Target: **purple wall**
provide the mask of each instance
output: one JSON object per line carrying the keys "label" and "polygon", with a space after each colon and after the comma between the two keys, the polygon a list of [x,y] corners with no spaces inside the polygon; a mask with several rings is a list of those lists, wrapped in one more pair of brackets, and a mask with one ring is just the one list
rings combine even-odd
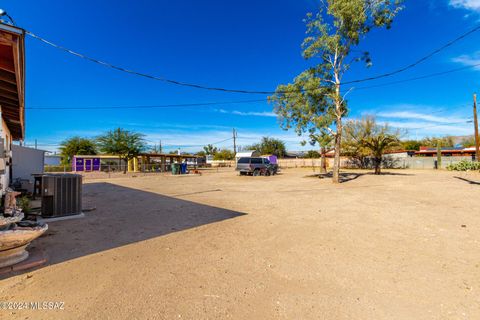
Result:
{"label": "purple wall", "polygon": [[100,171],[100,158],[84,158],[81,156],[74,156],[72,163],[72,170],[81,172],[82,171]]}
{"label": "purple wall", "polygon": [[270,159],[268,160],[273,164],[277,164],[277,157],[274,155],[270,155],[266,157],[268,158],[266,159]]}

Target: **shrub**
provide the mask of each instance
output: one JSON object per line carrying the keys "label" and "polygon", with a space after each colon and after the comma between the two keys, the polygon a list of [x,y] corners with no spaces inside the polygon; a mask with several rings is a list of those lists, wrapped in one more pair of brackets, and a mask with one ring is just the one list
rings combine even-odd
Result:
{"label": "shrub", "polygon": [[22,196],[24,197],[19,198],[18,203],[18,205],[26,215],[27,214],[31,211],[31,204],[29,198],[26,196]]}
{"label": "shrub", "polygon": [[457,171],[463,171],[476,170],[480,170],[480,162],[475,162],[467,160],[461,160],[461,161],[455,164],[451,164],[448,166],[447,167],[448,170]]}

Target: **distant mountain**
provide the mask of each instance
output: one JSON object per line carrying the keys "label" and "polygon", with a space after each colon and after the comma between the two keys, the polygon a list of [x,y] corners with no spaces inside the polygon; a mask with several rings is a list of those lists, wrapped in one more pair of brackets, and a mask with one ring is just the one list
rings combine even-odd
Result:
{"label": "distant mountain", "polygon": [[473,137],[473,135],[468,135],[464,136],[451,136],[453,140],[455,145],[458,145],[462,143],[463,141],[463,140]]}

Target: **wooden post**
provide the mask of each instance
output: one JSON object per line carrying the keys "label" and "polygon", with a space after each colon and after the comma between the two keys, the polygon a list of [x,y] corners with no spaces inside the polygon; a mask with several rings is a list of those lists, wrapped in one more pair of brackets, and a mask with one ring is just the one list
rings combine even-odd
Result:
{"label": "wooden post", "polygon": [[480,151],[479,153],[480,145],[479,137],[478,126],[477,112],[476,99],[476,95],[475,93],[473,97],[474,99],[473,110],[474,116],[474,120],[475,140],[475,161],[480,161]]}
{"label": "wooden post", "polygon": [[127,171],[129,172],[133,172],[134,170],[133,159],[129,159],[127,162]]}
{"label": "wooden post", "polygon": [[442,163],[442,159],[441,156],[442,158],[441,145],[439,141],[437,143],[437,165],[436,169],[440,170],[441,168]]}
{"label": "wooden post", "polygon": [[139,172],[139,163],[138,158],[136,155],[133,159],[133,172]]}
{"label": "wooden post", "polygon": [[237,134],[235,128],[233,128],[233,141],[234,155],[236,155],[237,151],[236,144],[236,140]]}

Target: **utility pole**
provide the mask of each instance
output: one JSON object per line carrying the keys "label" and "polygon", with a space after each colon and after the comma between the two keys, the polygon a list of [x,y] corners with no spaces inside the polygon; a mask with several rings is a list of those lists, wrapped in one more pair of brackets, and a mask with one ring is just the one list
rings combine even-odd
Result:
{"label": "utility pole", "polygon": [[233,142],[234,154],[236,154],[237,153],[236,144],[237,133],[234,127],[233,130]]}
{"label": "utility pole", "polygon": [[159,152],[161,155],[162,151],[162,143],[160,139],[159,141]]}
{"label": "utility pole", "polygon": [[473,97],[474,99],[473,107],[474,119],[475,139],[475,159],[477,162],[480,161],[480,151],[479,153],[480,145],[478,128],[477,109],[476,96],[476,94],[475,93]]}

